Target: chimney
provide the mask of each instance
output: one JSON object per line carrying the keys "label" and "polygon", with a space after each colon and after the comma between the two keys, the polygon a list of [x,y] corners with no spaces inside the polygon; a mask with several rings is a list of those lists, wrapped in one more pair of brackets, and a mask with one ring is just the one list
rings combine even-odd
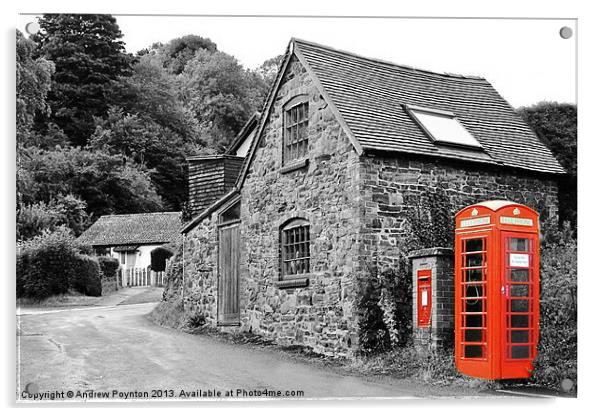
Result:
{"label": "chimney", "polygon": [[199,214],[214,202],[231,190],[235,185],[239,173],[242,167],[244,157],[229,155],[216,155],[212,156],[196,156],[187,158],[188,166],[189,190],[189,202],[191,213],[194,217]]}

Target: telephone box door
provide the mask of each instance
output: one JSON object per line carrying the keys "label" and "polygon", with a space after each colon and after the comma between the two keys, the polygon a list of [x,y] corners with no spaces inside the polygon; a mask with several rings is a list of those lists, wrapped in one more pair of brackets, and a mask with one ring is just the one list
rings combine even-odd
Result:
{"label": "telephone box door", "polygon": [[535,234],[509,232],[501,232],[501,244],[504,250],[502,260],[502,278],[501,293],[502,305],[501,349],[504,362],[501,369],[503,378],[528,377],[533,368],[532,362],[535,357],[539,330],[538,326],[539,312],[538,300],[539,296],[539,287],[535,278],[539,273],[539,255]]}
{"label": "telephone box door", "polygon": [[459,315],[456,319],[456,348],[458,355],[457,365],[465,374],[474,375],[491,372],[492,355],[491,340],[491,311],[490,290],[492,284],[490,270],[491,258],[491,233],[476,233],[457,235],[456,247],[461,248],[456,254],[456,264],[461,266],[457,269],[456,284],[456,310]]}

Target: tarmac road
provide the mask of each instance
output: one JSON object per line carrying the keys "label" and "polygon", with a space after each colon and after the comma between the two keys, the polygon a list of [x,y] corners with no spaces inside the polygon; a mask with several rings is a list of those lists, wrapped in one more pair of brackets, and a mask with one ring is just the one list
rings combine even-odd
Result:
{"label": "tarmac road", "polygon": [[[265,396],[245,395],[241,390],[252,392],[268,390],[285,392],[294,391],[297,398],[390,397],[422,397],[434,394],[407,380],[387,379],[376,379],[338,374],[324,367],[295,360],[273,349],[254,348],[248,345],[237,345],[206,336],[188,334],[154,325],[144,315],[151,311],[155,303],[107,306],[47,311],[18,316],[18,370],[17,390],[18,400],[31,399],[22,393],[29,383],[36,383],[29,389],[40,393],[54,391],[84,391],[109,392],[112,399],[125,399],[114,395],[113,390],[126,393],[161,391],[160,395],[179,400],[181,393],[221,392],[223,398],[231,390],[236,398],[265,398]],[[466,395],[451,390],[435,393],[450,396]]]}

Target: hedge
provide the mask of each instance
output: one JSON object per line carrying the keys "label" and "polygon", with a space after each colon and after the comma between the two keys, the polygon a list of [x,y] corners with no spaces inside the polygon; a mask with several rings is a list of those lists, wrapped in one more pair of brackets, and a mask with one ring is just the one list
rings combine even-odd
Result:
{"label": "hedge", "polygon": [[173,256],[174,253],[170,250],[164,247],[157,247],[151,251],[150,256],[151,254],[151,270],[157,272],[161,272],[165,271],[166,267],[166,260]]}
{"label": "hedge", "polygon": [[90,296],[100,296],[102,291],[101,286],[101,277],[99,263],[92,257],[81,254],[73,236],[67,228],[61,227],[52,232],[48,231],[28,241],[19,243],[17,247],[16,269],[17,277],[16,285],[17,297],[24,297],[36,299],[43,299],[53,295],[63,294],[73,289]]}
{"label": "hedge", "polygon": [[82,294],[89,296],[101,296],[102,292],[101,270],[97,259],[90,256],[78,254],[74,259],[71,278],[72,278],[71,287]]}
{"label": "hedge", "polygon": [[116,276],[117,271],[119,267],[119,263],[118,259],[112,257],[104,256],[99,256],[98,261],[102,275],[107,278],[111,278]]}

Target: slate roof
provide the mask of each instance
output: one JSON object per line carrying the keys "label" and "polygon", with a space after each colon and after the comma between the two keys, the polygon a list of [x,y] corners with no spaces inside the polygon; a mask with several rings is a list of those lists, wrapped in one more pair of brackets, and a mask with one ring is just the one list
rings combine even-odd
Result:
{"label": "slate roof", "polygon": [[[292,39],[292,45],[300,60],[314,72],[319,82],[349,128],[354,138],[364,150],[368,149],[420,154],[461,159],[514,167],[535,171],[551,173],[564,173],[563,169],[550,151],[538,138],[514,110],[486,79],[477,77],[437,73],[363,57],[299,39]],[[484,152],[433,143],[404,109],[403,104],[453,112],[461,123],[482,144]]]}
{"label": "slate roof", "polygon": [[78,241],[84,244],[95,246],[112,246],[125,245],[160,244],[176,241],[179,237],[179,230],[181,226],[181,212],[157,212],[153,213],[128,214],[124,215],[108,215],[102,216],[90,227],[78,237]]}

